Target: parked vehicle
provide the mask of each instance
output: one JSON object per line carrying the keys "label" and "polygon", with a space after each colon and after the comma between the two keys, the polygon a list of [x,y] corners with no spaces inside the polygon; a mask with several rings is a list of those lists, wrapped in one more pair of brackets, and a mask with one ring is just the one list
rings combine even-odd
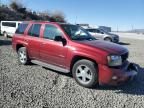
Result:
{"label": "parked vehicle", "polygon": [[18,27],[18,25],[22,22],[18,21],[1,21],[1,34],[2,34],[6,37],[10,36],[11,38],[13,36],[15,32]]}
{"label": "parked vehicle", "polygon": [[89,29],[86,29],[90,34],[98,39],[102,39],[106,41],[117,43],[119,42],[119,36],[105,31],[101,29],[91,28],[87,28]]}
{"label": "parked vehicle", "polygon": [[134,78],[137,74],[137,67],[133,64],[127,61],[128,55],[128,50],[121,46],[113,43],[97,40],[92,36],[84,29],[76,25],[59,23],[53,22],[35,22],[23,23],[17,29],[15,34],[12,39],[12,43],[13,49],[17,52],[18,56],[19,63],[25,65],[30,62],[59,71],[66,73],[72,72],[72,74],[77,83],[85,87],[92,87],[97,84],[104,85],[102,84],[111,85],[117,85],[130,79]]}

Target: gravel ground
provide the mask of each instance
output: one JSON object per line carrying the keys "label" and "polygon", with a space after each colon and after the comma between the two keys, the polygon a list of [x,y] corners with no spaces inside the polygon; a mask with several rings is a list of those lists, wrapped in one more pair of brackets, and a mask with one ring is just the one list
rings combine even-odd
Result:
{"label": "gravel ground", "polygon": [[139,65],[139,69],[140,71],[135,81],[126,84],[121,86],[115,87],[98,87],[91,89],[84,88],[80,86],[73,80],[69,74],[63,74],[55,71],[49,70],[40,66],[36,65],[31,65],[25,66],[17,64],[17,57],[16,53],[12,50],[11,43],[11,39],[7,39],[7,40],[0,36],[0,108],[48,108],[59,107],[70,108],[74,107],[87,108],[85,107],[92,108],[144,108],[144,40],[135,40],[123,38],[120,44],[128,48],[130,52],[129,60]]}
{"label": "gravel ground", "polygon": [[144,32],[143,34],[141,33],[137,34],[139,33],[127,33],[117,32],[113,32],[113,33],[118,35],[123,38],[127,37],[125,38],[135,39],[144,40]]}

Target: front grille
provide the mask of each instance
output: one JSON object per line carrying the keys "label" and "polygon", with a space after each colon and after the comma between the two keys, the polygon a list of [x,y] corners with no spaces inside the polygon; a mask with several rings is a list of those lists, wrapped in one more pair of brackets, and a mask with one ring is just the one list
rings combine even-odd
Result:
{"label": "front grille", "polygon": [[121,55],[122,61],[122,62],[126,61],[129,55],[128,53],[128,52]]}

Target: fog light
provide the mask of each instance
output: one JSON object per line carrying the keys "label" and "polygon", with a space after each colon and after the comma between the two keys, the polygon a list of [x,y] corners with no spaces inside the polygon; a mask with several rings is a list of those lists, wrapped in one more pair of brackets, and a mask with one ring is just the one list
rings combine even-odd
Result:
{"label": "fog light", "polygon": [[113,80],[117,80],[119,78],[117,76],[113,76],[112,78]]}

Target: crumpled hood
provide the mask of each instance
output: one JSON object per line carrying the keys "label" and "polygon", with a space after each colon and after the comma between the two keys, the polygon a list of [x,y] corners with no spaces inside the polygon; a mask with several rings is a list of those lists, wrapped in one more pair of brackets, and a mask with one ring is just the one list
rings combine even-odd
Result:
{"label": "crumpled hood", "polygon": [[95,40],[93,41],[81,41],[80,43],[87,45],[92,47],[101,49],[111,54],[116,54],[120,55],[126,52],[128,52],[127,48],[124,47],[120,45],[110,42],[103,41],[99,40]]}

